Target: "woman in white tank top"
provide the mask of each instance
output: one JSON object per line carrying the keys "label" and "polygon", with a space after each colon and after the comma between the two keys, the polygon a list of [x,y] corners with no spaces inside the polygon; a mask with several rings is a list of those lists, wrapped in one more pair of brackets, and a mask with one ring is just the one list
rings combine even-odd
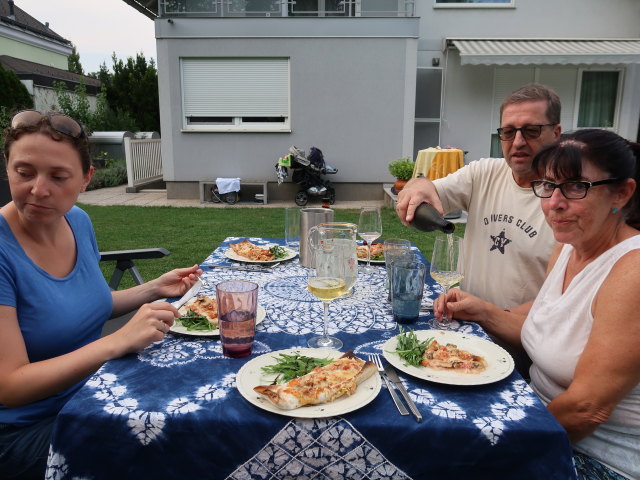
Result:
{"label": "woman in white tank top", "polygon": [[546,280],[534,302],[504,311],[465,292],[454,290],[436,302],[436,317],[446,310],[455,317],[479,322],[488,332],[514,344],[522,344],[532,360],[531,385],[560,424],[565,428],[575,448],[578,478],[601,479],[640,478],[640,322],[640,203],[639,176],[640,144],[628,142],[611,131],[588,129],[563,135],[558,142],[544,149],[536,156],[533,165],[541,177],[532,183],[533,192],[541,199],[541,207],[558,243],[551,257]]}

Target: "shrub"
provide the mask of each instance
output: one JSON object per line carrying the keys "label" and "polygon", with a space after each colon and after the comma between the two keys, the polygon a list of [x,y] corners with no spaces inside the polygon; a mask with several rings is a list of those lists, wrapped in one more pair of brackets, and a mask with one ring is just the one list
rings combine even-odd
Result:
{"label": "shrub", "polygon": [[93,161],[96,165],[104,164],[104,167],[100,168],[96,168],[94,175],[87,188],[87,190],[93,190],[102,188],[118,186],[127,183],[127,173],[125,159],[115,159],[107,158],[104,152],[101,157]]}
{"label": "shrub", "polygon": [[403,157],[389,163],[388,168],[389,172],[395,177],[402,180],[408,180],[412,178],[414,167],[414,163],[407,157]]}

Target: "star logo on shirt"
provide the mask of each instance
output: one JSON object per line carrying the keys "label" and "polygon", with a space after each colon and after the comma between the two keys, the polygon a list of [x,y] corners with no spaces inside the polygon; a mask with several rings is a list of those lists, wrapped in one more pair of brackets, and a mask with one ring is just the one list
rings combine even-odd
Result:
{"label": "star logo on shirt", "polygon": [[507,244],[511,243],[511,240],[505,237],[505,232],[504,230],[498,235],[489,235],[493,242],[493,246],[490,249],[490,251],[497,249],[503,254],[505,253],[504,249]]}

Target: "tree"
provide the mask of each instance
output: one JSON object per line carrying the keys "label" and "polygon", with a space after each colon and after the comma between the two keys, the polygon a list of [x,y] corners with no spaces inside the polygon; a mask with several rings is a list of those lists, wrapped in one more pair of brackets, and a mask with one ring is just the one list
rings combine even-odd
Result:
{"label": "tree", "polygon": [[52,109],[59,110],[79,121],[89,132],[98,131],[139,131],[135,121],[127,112],[115,112],[108,107],[106,88],[103,84],[101,91],[97,96],[97,106],[95,111],[91,111],[90,105],[86,91],[86,87],[83,82],[75,86],[74,90],[70,91],[64,82],[54,82],[54,86],[57,96],[58,105],[52,105]]}
{"label": "tree", "polygon": [[59,109],[83,123],[91,131],[111,130],[146,131],[160,131],[158,84],[157,72],[153,58],[148,62],[142,54],[138,54],[135,59],[130,56],[126,61],[118,60],[114,52],[112,56],[114,73],[110,72],[105,63],[100,66],[100,70],[90,75],[102,82],[101,92],[97,97],[97,107],[95,111],[91,111],[84,83],[80,83],[71,91],[64,82],[54,83],[58,99]]}
{"label": "tree", "polygon": [[95,76],[106,90],[106,99],[109,107],[113,113],[113,120],[128,118],[132,119],[141,131],[160,131],[158,84],[157,72],[153,58],[148,60],[141,54],[137,54],[135,58],[129,56],[126,61],[120,60],[112,53],[113,73],[111,73],[105,63],[101,64],[100,69]]}
{"label": "tree", "polygon": [[115,53],[112,56],[114,73],[107,79],[102,67],[97,77],[106,84],[108,105],[117,113],[127,113],[133,118],[140,129],[144,131],[160,131],[160,125],[158,82],[158,78],[154,60],[150,58],[149,63],[142,54],[137,54],[135,59],[130,56],[125,62],[117,59]]}
{"label": "tree", "polygon": [[15,73],[10,70],[5,70],[0,64],[0,106],[10,109],[18,109],[33,108],[33,100],[26,87],[21,82]]}
{"label": "tree", "polygon": [[33,108],[33,100],[26,87],[20,81],[14,72],[10,70],[5,70],[0,64],[0,131],[6,127],[11,116],[14,112],[19,110]]}
{"label": "tree", "polygon": [[80,62],[80,56],[76,49],[75,45],[72,44],[72,54],[67,57],[68,63],[68,70],[73,73],[79,74],[80,75],[84,75],[83,67]]}

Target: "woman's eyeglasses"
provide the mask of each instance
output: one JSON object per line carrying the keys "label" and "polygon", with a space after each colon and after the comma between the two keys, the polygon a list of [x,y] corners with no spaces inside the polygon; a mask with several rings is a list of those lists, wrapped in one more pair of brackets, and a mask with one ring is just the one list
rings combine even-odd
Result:
{"label": "woman's eyeglasses", "polygon": [[546,124],[538,124],[526,125],[522,127],[518,128],[512,127],[506,127],[498,128],[497,130],[500,140],[505,141],[510,141],[514,139],[519,130],[525,139],[531,140],[539,138],[542,132],[542,128],[548,126],[554,126],[557,124],[551,123]]}
{"label": "woman's eyeglasses", "polygon": [[589,189],[595,186],[620,182],[623,179],[613,178],[593,182],[585,181],[568,181],[559,184],[544,180],[536,180],[529,182],[536,196],[542,198],[550,198],[556,188],[559,188],[564,197],[568,199],[581,199],[585,198]]}
{"label": "woman's eyeglasses", "polygon": [[74,119],[64,114],[52,111],[42,112],[35,110],[24,110],[15,114],[11,120],[10,127],[13,129],[33,127],[37,126],[43,118],[47,118],[48,122],[53,129],[59,133],[69,136],[76,139],[81,138],[85,133],[81,125]]}

